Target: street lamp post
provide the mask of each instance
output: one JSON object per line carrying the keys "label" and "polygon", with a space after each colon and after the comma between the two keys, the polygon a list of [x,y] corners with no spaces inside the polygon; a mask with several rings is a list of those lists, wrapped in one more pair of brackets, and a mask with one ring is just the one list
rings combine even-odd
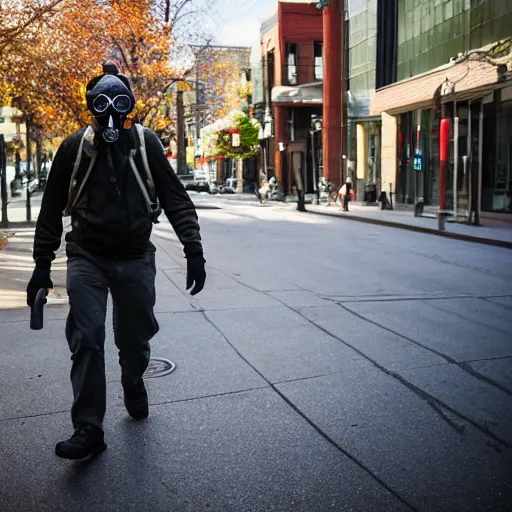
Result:
{"label": "street lamp post", "polygon": [[314,204],[319,204],[320,202],[318,183],[319,179],[318,173],[317,158],[317,154],[315,140],[315,134],[322,130],[322,119],[316,115],[311,115],[311,128],[310,132],[311,136],[311,152],[312,158],[313,180],[313,188],[315,197],[313,200]]}
{"label": "street lamp post", "polygon": [[260,131],[258,136],[262,150],[263,169],[266,179],[268,179],[268,141],[273,135],[273,120],[269,106],[268,108],[267,106],[264,113],[262,117],[261,115],[259,120],[260,126]]}
{"label": "street lamp post", "polygon": [[30,189],[31,183],[31,161],[32,157],[30,136],[31,122],[29,115],[26,118],[26,138],[27,142],[26,151],[26,174],[27,178],[26,191],[26,218],[27,222],[31,222],[31,193]]}
{"label": "street lamp post", "polygon": [[7,184],[6,169],[6,152],[4,136],[1,132],[0,135],[0,183],[1,205],[1,220],[0,224],[2,227],[7,228],[9,223],[8,220],[8,211],[7,207],[8,203]]}

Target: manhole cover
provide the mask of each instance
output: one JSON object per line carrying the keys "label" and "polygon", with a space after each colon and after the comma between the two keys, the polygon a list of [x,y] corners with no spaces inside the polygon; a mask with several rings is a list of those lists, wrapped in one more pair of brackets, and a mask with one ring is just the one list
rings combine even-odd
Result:
{"label": "manhole cover", "polygon": [[174,371],[176,367],[175,363],[169,360],[162,358],[151,358],[147,369],[143,376],[144,379],[154,378],[161,377],[168,375]]}

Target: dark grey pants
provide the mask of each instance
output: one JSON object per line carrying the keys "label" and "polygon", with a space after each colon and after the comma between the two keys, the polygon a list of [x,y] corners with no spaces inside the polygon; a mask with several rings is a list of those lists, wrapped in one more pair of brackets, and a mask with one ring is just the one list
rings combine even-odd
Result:
{"label": "dark grey pants", "polygon": [[121,380],[125,390],[138,384],[148,365],[150,357],[150,340],[158,331],[159,327],[154,315],[156,270],[154,253],[149,253],[142,258],[129,260],[110,260],[93,256],[68,258],[67,291],[71,305],[66,326],[66,335],[72,355],[72,365],[71,376],[74,398],[71,414],[74,427],[87,423],[102,427],[106,406],[106,386],[104,352],[105,330],[108,291],[110,290],[113,302],[113,322],[116,346],[119,350],[119,360],[121,368]]}

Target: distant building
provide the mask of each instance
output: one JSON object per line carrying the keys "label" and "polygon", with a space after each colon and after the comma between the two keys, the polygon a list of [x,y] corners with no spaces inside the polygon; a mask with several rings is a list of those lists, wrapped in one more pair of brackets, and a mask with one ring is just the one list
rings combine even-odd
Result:
{"label": "distant building", "polygon": [[191,158],[190,164],[194,164],[194,156],[198,157],[201,152],[199,137],[200,129],[226,116],[233,110],[247,110],[251,101],[250,66],[250,57],[251,49],[247,47],[219,46],[209,46],[203,49],[195,48],[195,68],[189,82],[195,82],[194,90],[184,93],[186,134]]}
{"label": "distant building", "polygon": [[4,136],[5,141],[8,142],[12,141],[14,138],[24,136],[26,133],[25,124],[20,125],[15,119],[16,115],[15,109],[8,107],[0,107],[0,131]]}

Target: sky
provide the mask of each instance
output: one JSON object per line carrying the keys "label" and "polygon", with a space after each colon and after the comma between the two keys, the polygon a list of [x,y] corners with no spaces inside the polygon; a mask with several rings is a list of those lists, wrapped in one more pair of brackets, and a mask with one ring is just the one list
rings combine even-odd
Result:
{"label": "sky", "polygon": [[252,61],[259,60],[259,35],[261,20],[272,14],[277,7],[277,0],[215,0],[214,12],[211,19],[214,24],[214,29],[217,36],[217,43],[222,45],[245,46],[249,46],[253,48],[252,57]]}

